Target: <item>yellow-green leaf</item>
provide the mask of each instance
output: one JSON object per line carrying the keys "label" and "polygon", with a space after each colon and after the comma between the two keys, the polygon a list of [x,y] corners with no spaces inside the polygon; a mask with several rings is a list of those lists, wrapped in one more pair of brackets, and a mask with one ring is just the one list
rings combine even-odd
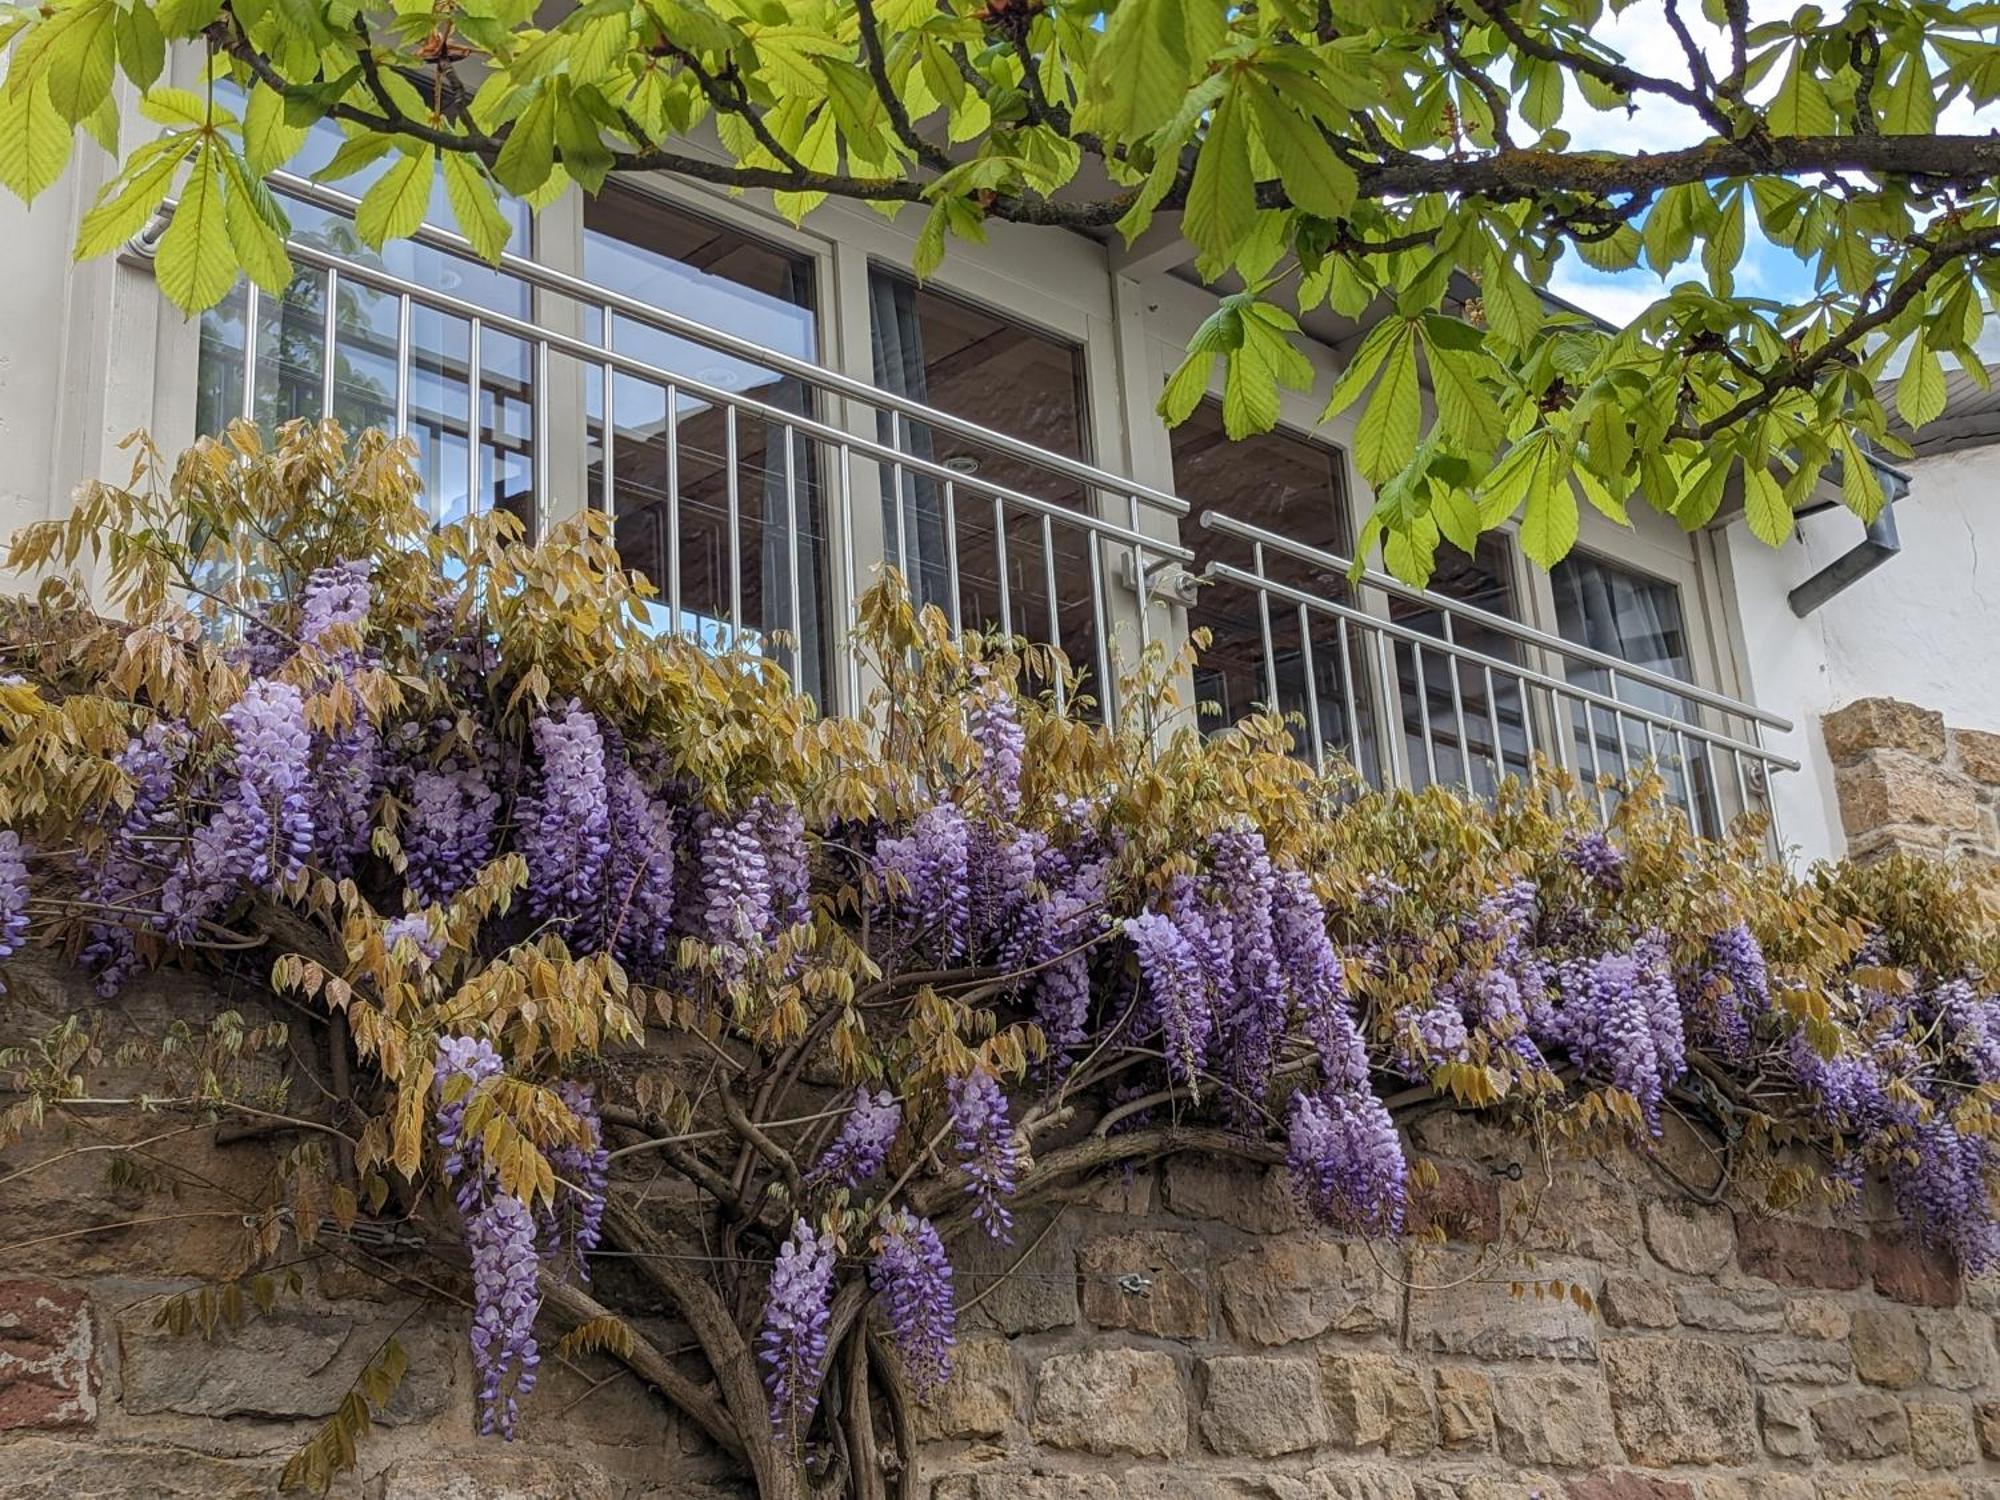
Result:
{"label": "yellow-green leaf", "polygon": [[355,214],[355,229],[365,243],[379,250],[388,240],[406,238],[422,224],[429,204],[435,161],[435,149],[427,145],[416,152],[400,156],[364,194]]}

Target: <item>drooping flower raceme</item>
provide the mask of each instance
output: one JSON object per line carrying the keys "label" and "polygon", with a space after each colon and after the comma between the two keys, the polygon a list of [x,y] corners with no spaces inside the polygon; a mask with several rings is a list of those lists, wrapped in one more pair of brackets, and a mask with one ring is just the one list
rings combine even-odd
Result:
{"label": "drooping flower raceme", "polygon": [[994,1075],[982,1070],[951,1080],[947,1086],[955,1148],[968,1178],[974,1203],[973,1217],[994,1239],[1009,1238],[1013,1221],[1005,1201],[1014,1194],[1019,1154],[1012,1133],[1007,1099]]}
{"label": "drooping flower raceme", "polygon": [[726,972],[734,976],[744,973],[755,950],[766,940],[774,921],[770,869],[755,816],[747,814],[736,820],[710,817],[700,839],[700,874],[704,893],[703,938],[720,951]]}
{"label": "drooping flower raceme", "polygon": [[1207,980],[1195,949],[1174,919],[1153,910],[1125,920],[1124,932],[1136,952],[1151,1004],[1151,1015],[1161,1030],[1169,1071],[1183,1084],[1192,1084],[1205,1061],[1212,1021]]}
{"label": "drooping flower raceme", "polygon": [[672,940],[677,876],[675,812],[664,799],[654,795],[631,765],[620,755],[608,770],[608,823],[611,840],[606,872],[605,932],[602,936],[623,965],[643,978],[653,978],[664,967]]}
{"label": "drooping flower raceme", "polygon": [[271,679],[252,679],[240,699],[220,716],[233,742],[239,790],[237,798],[247,816],[239,826],[260,834],[248,873],[254,883],[295,880],[312,851],[314,831],[310,804],[310,737],[305,723],[303,698],[295,685]]}
{"label": "drooping flower raceme", "polygon": [[825,1360],[836,1252],[832,1234],[820,1234],[802,1218],[796,1220],[773,1265],[758,1344],[771,1404],[771,1420],[777,1433],[796,1441],[816,1409]]}
{"label": "drooping flower raceme", "polygon": [[975,692],[966,708],[968,729],[981,750],[980,780],[995,811],[1003,817],[1012,818],[1019,812],[1022,794],[1021,781],[1026,738],[1014,698],[997,684],[988,682]]}
{"label": "drooping flower raceme", "polygon": [[1564,962],[1558,974],[1559,999],[1552,1012],[1551,1030],[1586,1074],[1636,1098],[1648,1128],[1657,1135],[1664,1092],[1685,1071],[1685,1039],[1681,1009],[1661,938],[1651,933],[1634,945],[1632,951]]}
{"label": "drooping flower raceme", "polygon": [[918,1398],[927,1400],[950,1376],[956,1312],[952,1268],[934,1224],[899,1208],[883,1217],[878,1251],[868,1270],[870,1285],[882,1301],[893,1341]]}
{"label": "drooping flower raceme", "polygon": [[355,559],[316,569],[310,575],[300,592],[297,637],[301,642],[317,645],[334,627],[359,625],[365,619],[370,609],[373,562],[367,559]]}
{"label": "drooping flower raceme", "polygon": [[611,850],[605,741],[593,714],[572,703],[558,715],[540,715],[533,721],[532,733],[540,770],[537,793],[523,820],[519,848],[528,865],[530,905],[537,915],[572,921],[595,914],[604,897],[604,869]]}
{"label": "drooping flower raceme", "polygon": [[414,897],[422,904],[442,904],[464,891],[493,856],[497,839],[500,799],[481,769],[456,763],[443,768],[423,768],[412,774],[401,838],[408,862],[406,881]]}
{"label": "drooping flower raceme", "polygon": [[1603,831],[1595,829],[1569,840],[1564,847],[1564,856],[1572,866],[1607,892],[1615,894],[1623,888],[1625,856]]}
{"label": "drooping flower raceme", "polygon": [[0,960],[9,957],[19,950],[28,932],[28,874],[23,846],[19,834],[12,830],[0,830]]}
{"label": "drooping flower raceme", "polygon": [[548,1152],[551,1168],[561,1182],[559,1212],[548,1239],[563,1248],[582,1279],[589,1280],[589,1257],[600,1242],[609,1174],[609,1153],[603,1143],[602,1122],[593,1090],[587,1085],[567,1082],[559,1087],[560,1098],[584,1130],[586,1144],[565,1143]]}
{"label": "drooping flower raceme", "polygon": [[810,1185],[852,1189],[873,1177],[881,1170],[901,1126],[901,1107],[887,1089],[871,1094],[866,1088],[857,1088],[852,1105],[839,1133],[807,1175]]}
{"label": "drooping flower raceme", "polygon": [[883,876],[895,879],[894,905],[908,915],[908,925],[929,936],[941,961],[950,962],[967,956],[972,940],[971,827],[962,809],[952,802],[939,802],[919,815],[905,836],[880,839],[876,859]]}
{"label": "drooping flower raceme", "polygon": [[443,937],[435,932],[428,917],[422,913],[412,913],[392,919],[384,924],[382,936],[385,946],[393,949],[398,943],[406,940],[413,944],[421,966],[426,967],[437,962],[443,955],[445,948]]}
{"label": "drooping flower raceme", "polygon": [[1294,1191],[1318,1221],[1350,1232],[1370,1234],[1400,1233],[1406,1204],[1407,1165],[1394,1124],[1381,1100],[1367,1090],[1344,1091],[1330,1088],[1317,1093],[1302,1091],[1294,1096],[1288,1124],[1287,1166]]}

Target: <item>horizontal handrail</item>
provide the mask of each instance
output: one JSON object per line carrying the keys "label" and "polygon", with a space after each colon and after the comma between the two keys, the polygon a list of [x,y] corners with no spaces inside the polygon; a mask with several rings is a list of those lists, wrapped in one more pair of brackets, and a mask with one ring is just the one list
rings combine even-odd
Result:
{"label": "horizontal handrail", "polygon": [[753,415],[769,423],[877,462],[1001,500],[1009,505],[1090,531],[1162,559],[1191,563],[1194,553],[1180,544],[1145,534],[1104,518],[1056,504],[956,470],[839,427],[667,369],[631,355],[421,285],[339,254],[294,241],[287,247],[294,260],[382,292],[548,349],[600,368],[609,367],[621,373]]}
{"label": "horizontal handrail", "polygon": [[[1358,574],[1360,580],[1383,592],[1460,619],[1468,620],[1537,648],[1579,660],[1718,711],[1789,732],[1795,725],[1781,716],[1526,625],[1456,599],[1407,584],[1377,570],[1364,568]],[[1204,510],[1199,519],[1202,527],[1270,547],[1294,558],[1344,576],[1354,574],[1353,560],[1309,546],[1214,510]]]}
{"label": "horizontal handrail", "polygon": [[1268,593],[1272,596],[1332,616],[1426,652],[1437,652],[1486,668],[1551,693],[1678,735],[1698,739],[1719,749],[1748,756],[1782,770],[1798,771],[1800,763],[1750,742],[1559,679],[1524,664],[1508,662],[1464,645],[1425,633],[1338,602],[1225,563],[1211,561],[1204,570],[1206,575]]}
{"label": "horizontal handrail", "polygon": [[[409,237],[429,247],[491,265],[541,289],[612,311],[689,341],[793,377],[830,393],[900,414],[910,420],[1002,452],[1090,487],[1136,498],[1179,516],[1191,509],[1181,497],[1089,463],[1052,452],[811,361],[792,356],[610,290],[511,252],[503,252],[498,262],[487,262],[464,237],[425,223]],[[268,175],[267,184],[280,195],[352,218],[359,205],[359,198],[282,170]]]}

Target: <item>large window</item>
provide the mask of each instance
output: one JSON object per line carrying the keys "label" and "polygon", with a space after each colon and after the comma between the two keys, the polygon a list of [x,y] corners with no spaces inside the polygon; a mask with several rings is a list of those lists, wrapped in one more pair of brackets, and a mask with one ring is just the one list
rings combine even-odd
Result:
{"label": "large window", "polygon": [[[1615,564],[1578,550],[1561,561],[1550,573],[1560,632],[1565,639],[1661,675],[1693,683],[1693,657],[1678,590],[1672,583]],[[1569,727],[1576,763],[1585,772],[1617,773],[1651,759],[1656,762],[1671,801],[1688,808],[1704,832],[1717,829],[1713,776],[1692,741],[1670,729],[1598,706],[1578,702],[1571,707]],[[1570,662],[1565,676],[1571,683],[1660,718],[1697,723],[1695,705],[1676,693],[1640,682],[1588,663]]]}
{"label": "large window", "polygon": [[[372,425],[394,430],[400,411],[417,446],[425,499],[441,523],[499,505],[534,523],[535,364],[524,342],[484,326],[476,338],[471,320],[411,304],[405,360],[397,356],[403,311],[400,298],[302,264],[283,296],[257,295],[243,282],[202,317],[197,382],[197,430],[212,435],[242,416],[271,431],[287,420],[333,414],[351,433]],[[401,240],[376,253],[360,242],[349,219],[286,199],[295,239],[495,312],[526,319],[531,311],[527,287],[481,263]],[[344,140],[337,127],[324,123],[314,128],[288,169],[306,175],[327,165]],[[501,205],[516,227],[515,248],[526,248],[529,216],[525,206],[509,200]],[[390,163],[386,157],[338,186],[358,196]],[[434,225],[452,226],[440,173],[427,217]]]}
{"label": "large window", "polygon": [[[1450,650],[1400,643],[1395,655],[1410,784],[1464,786],[1479,796],[1490,796],[1507,775],[1527,776],[1530,766],[1527,706],[1518,678]],[[1486,533],[1469,556],[1447,542],[1439,546],[1428,592],[1511,621],[1520,618],[1509,545],[1501,534]],[[1392,598],[1389,616],[1400,625],[1485,658],[1511,664],[1520,661],[1519,643],[1511,635],[1466,616],[1412,600]]]}
{"label": "large window", "polygon": [[[1264,620],[1251,593],[1221,584],[1204,590],[1190,613],[1190,627],[1206,629],[1211,637],[1197,664],[1195,690],[1204,730],[1211,732],[1268,707],[1292,717],[1301,753],[1312,749],[1308,715],[1317,707],[1320,745],[1328,755],[1344,755],[1370,776],[1380,776],[1361,637],[1322,611],[1311,614],[1309,641],[1297,607],[1273,600],[1269,622],[1278,700],[1272,704],[1264,652]],[[1233,441],[1227,437],[1219,405],[1206,401],[1171,433],[1175,488],[1196,514],[1209,507],[1316,550],[1345,557],[1351,545],[1343,455],[1335,448],[1280,430]],[[1340,568],[1320,568],[1284,552],[1266,548],[1261,566],[1264,577],[1338,603],[1350,603],[1350,589]],[[1201,558],[1257,572],[1255,544],[1226,532],[1194,531]]]}
{"label": "large window", "polygon": [[[1082,487],[976,441],[884,413],[880,420],[880,439],[963,477],[948,481],[906,469],[883,474],[885,553],[900,564],[918,598],[950,612],[955,591],[960,621],[968,629],[999,629],[1062,647],[1077,668],[1096,671],[1094,573],[1086,532],[997,499],[995,491],[1010,489],[1081,512],[1090,503]],[[1082,349],[877,267],[869,274],[874,380],[886,389],[1055,453],[1078,459],[1087,458]]]}
{"label": "large window", "polygon": [[[613,514],[621,557],[658,587],[662,622],[718,646],[741,645],[778,659],[801,690],[820,698],[826,678],[825,523],[818,447],[773,413],[812,415],[811,392],[795,377],[692,343],[614,311],[608,332],[612,348],[711,389],[770,408],[765,414],[686,389],[661,385],[619,373],[611,387],[608,465],[604,371],[585,372],[590,493]],[[811,262],[635,190],[608,187],[586,204],[583,270],[591,284],[799,359],[819,357]],[[601,344],[607,335],[601,310],[589,308],[582,337]]]}

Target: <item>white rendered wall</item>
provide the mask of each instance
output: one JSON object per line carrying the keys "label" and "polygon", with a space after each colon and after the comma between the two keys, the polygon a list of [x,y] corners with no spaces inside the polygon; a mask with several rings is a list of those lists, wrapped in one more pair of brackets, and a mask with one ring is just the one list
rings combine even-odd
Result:
{"label": "white rendered wall", "polygon": [[1805,764],[1804,772],[1776,777],[1777,809],[1783,836],[1806,860],[1837,855],[1844,847],[1828,764],[1818,730],[1819,716],[1858,698],[1887,695],[1939,711],[1952,726],[2000,731],[2000,496],[2000,446],[1962,451],[1903,465],[1912,478],[1912,492],[1894,508],[1903,551],[1802,621],[1791,614],[1787,591],[1861,540],[1860,522],[1842,510],[1802,520],[1796,541],[1778,552],[1753,539],[1739,520],[1728,527],[1721,546],[1741,634],[1738,651],[1747,697],[1795,721],[1799,730],[1771,742]]}

